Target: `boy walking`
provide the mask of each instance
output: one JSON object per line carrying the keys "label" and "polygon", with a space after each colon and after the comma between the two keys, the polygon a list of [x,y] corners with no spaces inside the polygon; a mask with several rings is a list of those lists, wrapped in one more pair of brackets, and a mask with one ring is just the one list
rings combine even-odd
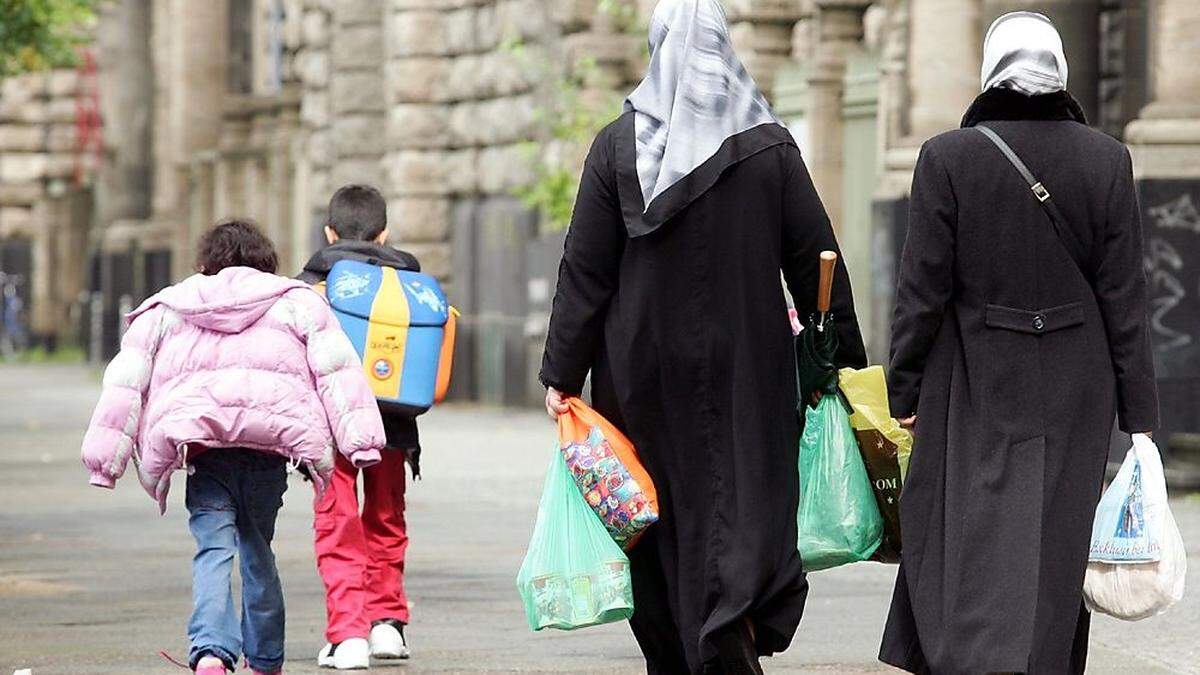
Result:
{"label": "boy walking", "polygon": [[[364,470],[361,515],[357,487],[359,470],[339,456],[329,488],[316,507],[314,527],[317,564],[326,592],[328,642],[318,655],[318,666],[340,670],[368,668],[372,656],[383,659],[407,659],[410,655],[404,632],[410,616],[402,582],[408,540],[404,515],[406,479],[404,465],[407,457],[415,477],[419,477],[419,438],[415,418],[383,412],[387,444],[381,463]],[[375,187],[350,185],[340,188],[331,199],[324,232],[330,245],[313,255],[298,278],[313,285],[323,283],[336,261],[353,260],[419,272],[419,261],[410,254],[387,246],[388,231],[385,200]]]}

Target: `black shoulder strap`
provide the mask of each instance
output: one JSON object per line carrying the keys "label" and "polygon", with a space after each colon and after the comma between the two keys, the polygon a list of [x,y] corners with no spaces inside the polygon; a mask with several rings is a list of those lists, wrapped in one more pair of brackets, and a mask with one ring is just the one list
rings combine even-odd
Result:
{"label": "black shoulder strap", "polygon": [[1086,279],[1091,282],[1092,276],[1083,247],[1074,233],[1067,225],[1067,221],[1052,200],[1050,192],[1036,178],[1026,165],[1009,145],[993,130],[984,125],[973,126],[996,146],[1027,183],[1036,199],[1040,202],[1051,221],[1060,242]]}

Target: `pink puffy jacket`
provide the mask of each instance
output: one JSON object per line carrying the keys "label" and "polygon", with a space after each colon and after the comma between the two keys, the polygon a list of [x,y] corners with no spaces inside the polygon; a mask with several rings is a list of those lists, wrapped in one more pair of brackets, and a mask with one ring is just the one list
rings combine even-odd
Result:
{"label": "pink puffy jacket", "polygon": [[308,467],[319,489],[323,489],[332,470],[334,446],[358,467],[378,463],[385,440],[379,409],[356,354],[324,298],[305,284],[244,267],[233,267],[212,276],[195,275],[154,295],[128,316],[130,323],[120,351],[104,373],[103,391],[83,442],[82,455],[93,485],[112,488],[132,456],[142,485],[165,508],[172,472],[208,447],[238,447],[277,453]]}

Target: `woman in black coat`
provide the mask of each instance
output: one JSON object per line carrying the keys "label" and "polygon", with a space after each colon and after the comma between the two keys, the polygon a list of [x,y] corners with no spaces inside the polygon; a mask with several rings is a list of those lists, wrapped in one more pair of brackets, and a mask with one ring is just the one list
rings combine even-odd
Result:
{"label": "woman in black coat", "polygon": [[[724,15],[716,0],[663,0],[652,20],[650,74],[628,100],[626,113],[598,135],[587,159],[561,265],[541,375],[551,416],[562,412],[562,396],[580,394],[590,370],[594,407],[630,437],[657,487],[662,518],[630,552],[635,604],[631,625],[652,673],[759,672],[758,657],[787,648],[802,614],[807,587],[796,548],[799,428],[792,338],[780,271],[801,311],[815,309],[819,252],[837,247],[832,229],[791,136],[778,122],[732,51]],[[841,363],[861,365],[865,360],[845,268],[837,269],[834,306],[842,333]]]}
{"label": "woman in black coat", "polygon": [[[1021,13],[999,18],[985,44],[984,91],[967,112],[961,128],[933,138],[923,146],[914,175],[908,235],[902,260],[893,327],[890,384],[892,412],[917,429],[912,462],[902,496],[903,556],[880,658],[910,672],[971,675],[994,672],[1049,674],[1084,672],[1089,619],[1081,598],[1094,510],[1100,496],[1114,415],[1126,432],[1148,432],[1157,425],[1157,398],[1147,324],[1140,220],[1129,155],[1123,144],[1087,127],[1081,109],[1065,90],[1066,64],[1056,30],[1044,16]],[[1065,220],[1061,238],[1038,197],[996,146],[974,126],[986,125],[1006,141],[1043,185]]]}

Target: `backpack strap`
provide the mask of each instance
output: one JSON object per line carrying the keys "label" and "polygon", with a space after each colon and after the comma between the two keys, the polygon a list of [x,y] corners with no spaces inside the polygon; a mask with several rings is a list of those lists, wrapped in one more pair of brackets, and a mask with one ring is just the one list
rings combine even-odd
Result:
{"label": "backpack strap", "polygon": [[1043,207],[1053,226],[1058,239],[1080,271],[1090,284],[1092,280],[1092,276],[1083,247],[1074,233],[1067,225],[1067,221],[1054,202],[1050,193],[1015,152],[995,131],[984,125],[973,126],[994,144],[1028,184],[1034,196]]}

